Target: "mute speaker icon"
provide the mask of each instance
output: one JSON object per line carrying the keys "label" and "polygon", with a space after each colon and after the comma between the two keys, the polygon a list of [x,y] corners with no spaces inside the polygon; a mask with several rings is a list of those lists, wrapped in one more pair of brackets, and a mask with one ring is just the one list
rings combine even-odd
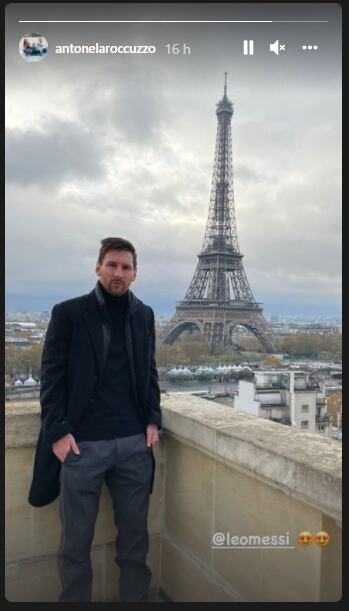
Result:
{"label": "mute speaker icon", "polygon": [[274,54],[279,55],[279,51],[285,51],[286,49],[286,45],[284,44],[280,44],[278,39],[274,43],[270,43],[270,51],[276,53]]}

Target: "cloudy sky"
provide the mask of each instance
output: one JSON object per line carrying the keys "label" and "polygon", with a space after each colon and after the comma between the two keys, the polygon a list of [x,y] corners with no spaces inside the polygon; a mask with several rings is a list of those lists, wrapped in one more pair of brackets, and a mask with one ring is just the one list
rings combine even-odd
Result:
{"label": "cloudy sky", "polygon": [[[173,314],[176,301],[183,298],[194,272],[202,245],[208,211],[216,132],[215,106],[223,94],[224,72],[228,71],[228,96],[235,106],[232,124],[235,204],[239,241],[249,282],[256,300],[262,302],[266,315],[279,314],[340,316],[341,284],[341,85],[339,5],[266,5],[263,15],[247,5],[205,5],[200,12],[192,5],[114,5],[37,5],[12,4],[7,7],[6,48],[6,241],[7,309],[51,309],[55,302],[90,291],[95,283],[94,267],[101,239],[108,236],[125,236],[135,244],[139,258],[139,273],[132,290],[159,314]],[[269,19],[328,20],[328,23],[217,24],[19,23],[18,19],[115,19]],[[95,44],[154,44],[158,51],[153,55],[56,55],[56,44]],[[26,62],[18,53],[19,39],[31,31],[45,35],[50,48],[46,59],[37,63]],[[167,56],[166,43],[190,46],[191,54]],[[255,40],[255,55],[246,57],[241,52],[244,38]],[[269,43],[279,39],[287,48],[277,56],[269,51]],[[318,43],[319,51],[301,51],[303,43]]]}

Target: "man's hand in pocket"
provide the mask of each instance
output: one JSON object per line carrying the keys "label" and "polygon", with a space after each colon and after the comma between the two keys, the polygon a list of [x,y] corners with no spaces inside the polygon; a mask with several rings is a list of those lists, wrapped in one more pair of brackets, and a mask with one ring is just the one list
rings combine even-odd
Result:
{"label": "man's hand in pocket", "polygon": [[69,433],[63,437],[52,444],[52,448],[53,452],[58,459],[62,462],[64,461],[70,449],[70,447],[75,454],[80,454],[80,452],[74,437],[71,433]]}

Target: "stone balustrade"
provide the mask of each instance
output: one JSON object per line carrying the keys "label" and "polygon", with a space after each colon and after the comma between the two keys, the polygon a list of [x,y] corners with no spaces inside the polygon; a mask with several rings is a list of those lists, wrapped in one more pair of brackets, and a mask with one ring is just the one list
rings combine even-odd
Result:
{"label": "stone balustrade", "polygon": [[[305,432],[188,395],[163,395],[162,399],[163,425],[161,437],[155,449],[156,475],[149,513],[150,551],[147,560],[153,574],[153,583],[165,600],[182,602],[225,601],[298,601],[337,601],[341,596],[341,445],[332,439]],[[37,402],[8,404],[6,412],[6,599],[12,602],[48,602],[56,600],[59,589],[56,555],[60,531],[57,501],[43,508],[33,508],[26,502],[31,479],[34,450],[39,428],[39,406]],[[93,601],[112,601],[116,599],[118,569],[115,563],[115,529],[111,504],[107,491],[103,489],[92,550],[94,578]],[[299,545],[297,538],[302,531],[308,531],[313,535],[324,530],[331,537],[328,545]],[[258,537],[284,536],[288,545],[261,547]],[[218,532],[227,539],[224,544],[214,546],[213,535]],[[240,537],[238,549],[226,544],[231,537]],[[247,537],[253,537],[253,545],[246,544]]]}

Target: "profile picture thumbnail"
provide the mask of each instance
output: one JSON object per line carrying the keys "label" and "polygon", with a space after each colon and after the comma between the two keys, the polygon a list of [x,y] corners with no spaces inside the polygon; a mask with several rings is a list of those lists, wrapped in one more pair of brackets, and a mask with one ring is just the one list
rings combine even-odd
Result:
{"label": "profile picture thumbnail", "polygon": [[19,46],[19,52],[21,56],[25,59],[30,62],[37,62],[42,60],[47,56],[48,48],[48,43],[46,38],[39,34],[31,33],[27,34],[20,39]]}

